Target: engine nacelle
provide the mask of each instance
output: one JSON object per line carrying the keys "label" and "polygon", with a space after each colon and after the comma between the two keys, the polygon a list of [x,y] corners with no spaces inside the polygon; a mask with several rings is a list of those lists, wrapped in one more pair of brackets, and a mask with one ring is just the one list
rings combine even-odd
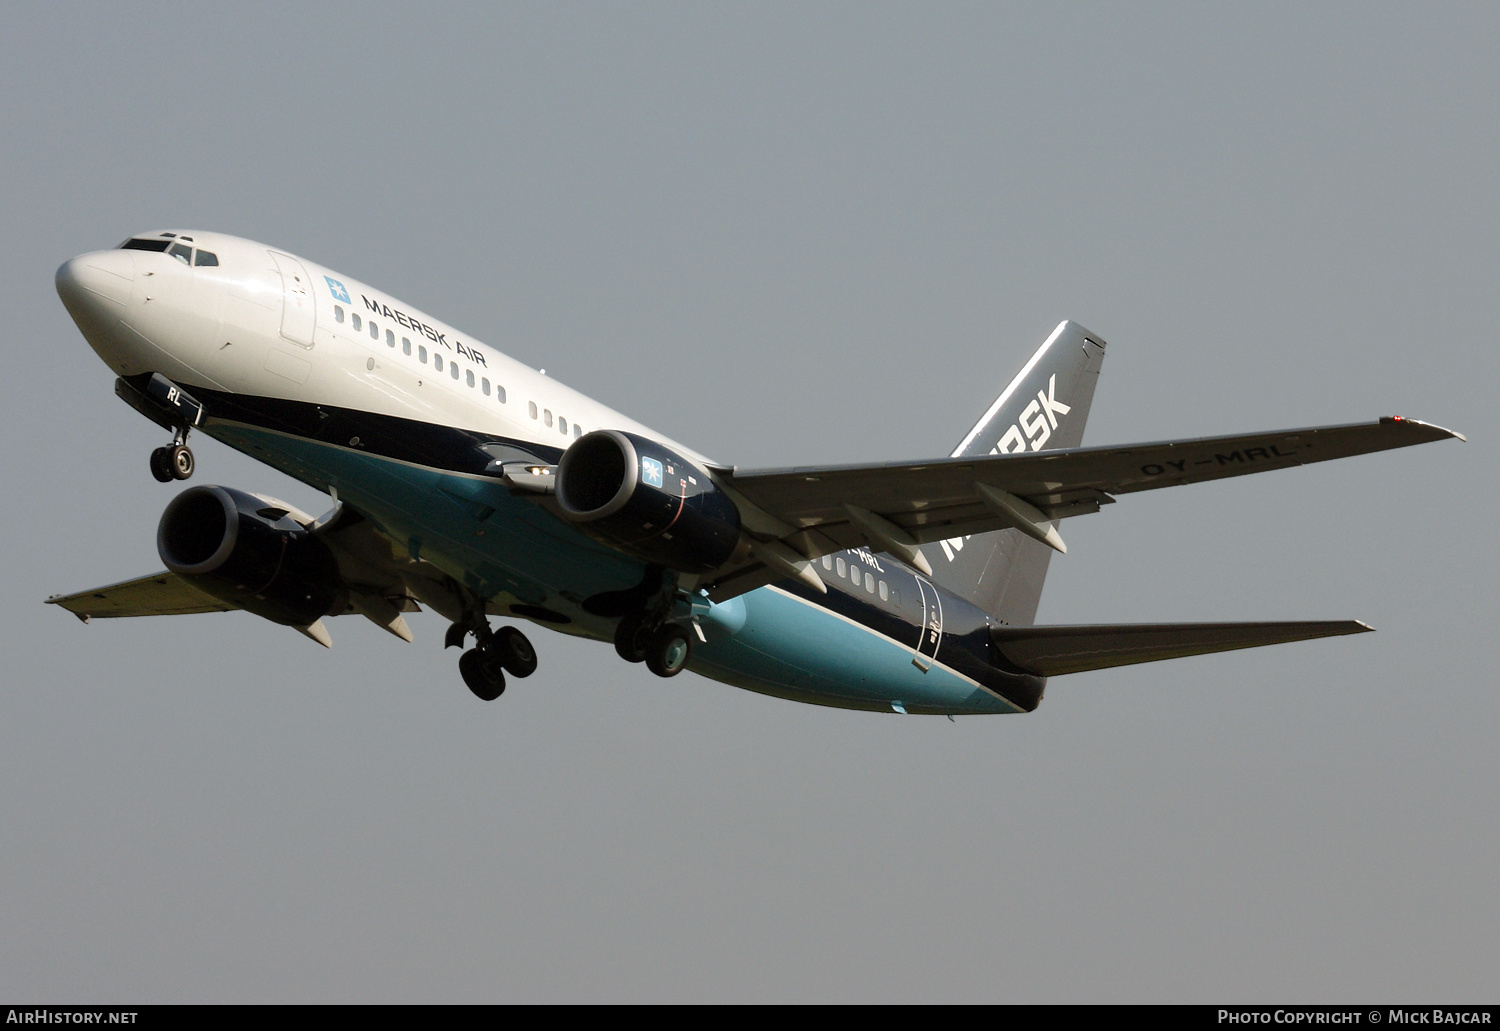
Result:
{"label": "engine nacelle", "polygon": [[289,515],[289,509],[271,500],[221,486],[200,486],[182,492],[166,507],[159,525],[157,540],[159,555],[168,569],[205,593],[282,625],[307,627],[321,617],[343,609],[344,591],[336,560],[327,545]]}
{"label": "engine nacelle", "polygon": [[557,466],[556,497],[566,517],[590,535],[629,554],[683,573],[702,574],[718,568],[730,557],[740,536],[740,517],[736,506],[701,468],[653,440],[622,431],[600,430],[583,435],[566,450]]}

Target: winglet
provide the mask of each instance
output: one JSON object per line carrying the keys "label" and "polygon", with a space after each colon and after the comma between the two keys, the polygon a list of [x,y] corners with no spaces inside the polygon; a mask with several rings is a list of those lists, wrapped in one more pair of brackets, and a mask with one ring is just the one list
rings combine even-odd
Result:
{"label": "winglet", "polygon": [[1462,442],[1467,442],[1467,437],[1462,433],[1419,420],[1412,419],[1400,416],[1387,416],[1380,419],[1381,423],[1387,425],[1402,424],[1430,432],[1430,439],[1440,439],[1445,436],[1458,439]]}

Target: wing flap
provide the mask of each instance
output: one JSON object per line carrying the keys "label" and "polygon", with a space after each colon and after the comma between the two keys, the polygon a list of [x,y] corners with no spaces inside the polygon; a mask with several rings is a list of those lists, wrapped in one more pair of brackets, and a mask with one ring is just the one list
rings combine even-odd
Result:
{"label": "wing flap", "polygon": [[171,572],[164,570],[159,573],[91,590],[48,598],[45,603],[57,605],[73,613],[86,622],[91,618],[104,618],[161,615],[174,615],[207,612],[234,611],[236,607],[200,592]]}
{"label": "wing flap", "polygon": [[1334,636],[1371,632],[1373,628],[1360,621],[1336,621],[1076,625],[1070,626],[992,627],[990,633],[997,664],[1043,677],[1118,666]]}

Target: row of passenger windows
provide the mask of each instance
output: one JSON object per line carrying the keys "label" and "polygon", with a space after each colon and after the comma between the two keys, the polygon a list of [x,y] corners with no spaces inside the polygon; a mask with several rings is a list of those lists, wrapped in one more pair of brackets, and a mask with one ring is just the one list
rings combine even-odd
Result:
{"label": "row of passenger windows", "polygon": [[890,589],[884,580],[877,580],[873,574],[852,563],[846,563],[845,558],[826,555],[821,558],[821,564],[825,570],[834,571],[839,578],[848,578],[856,588],[862,583],[867,593],[877,594],[882,601],[889,601],[894,594],[896,601],[899,605],[899,595]]}
{"label": "row of passenger windows", "polygon": [[[462,379],[470,389],[478,386],[484,396],[491,396],[492,386],[487,377],[477,377],[472,369],[462,369],[455,360],[445,358],[434,350],[430,359],[435,371],[442,373],[445,367],[454,381]],[[358,333],[366,326],[372,340],[381,340],[381,329],[373,319],[365,320],[357,313],[349,312],[348,316],[350,327]],[[560,415],[555,418],[552,412],[544,409],[539,413],[547,427],[557,426],[561,434],[566,436],[569,432],[569,421]],[[504,386],[497,383],[493,385],[493,394],[499,403],[507,404],[507,394]],[[419,363],[427,364],[429,360],[428,348],[419,343],[414,350]],[[401,351],[404,355],[413,355],[413,344],[407,336],[400,337]],[[396,335],[388,327],[384,332],[385,344],[393,350],[396,346]],[[334,305],[334,318],[336,323],[345,323],[346,314],[342,305]],[[538,419],[539,411],[536,402],[528,402],[531,419]],[[582,428],[574,422],[571,435],[578,437],[582,435]]]}

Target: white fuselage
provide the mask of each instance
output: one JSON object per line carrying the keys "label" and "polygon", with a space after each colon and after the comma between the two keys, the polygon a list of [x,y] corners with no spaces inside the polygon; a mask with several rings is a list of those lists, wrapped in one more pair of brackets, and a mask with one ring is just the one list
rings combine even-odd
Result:
{"label": "white fuselage", "polygon": [[[340,406],[426,422],[466,426],[562,449],[589,429],[616,428],[648,435],[707,465],[706,458],[390,295],[314,263],[240,238],[200,231],[182,233],[195,248],[213,253],[217,266],[192,266],[167,254],[117,249],[80,255],[59,269],[60,290],[85,291],[117,311],[118,324],[85,334],[102,359],[121,377],[155,370],[180,384],[243,394]],[[335,284],[349,300],[337,298]]]}

